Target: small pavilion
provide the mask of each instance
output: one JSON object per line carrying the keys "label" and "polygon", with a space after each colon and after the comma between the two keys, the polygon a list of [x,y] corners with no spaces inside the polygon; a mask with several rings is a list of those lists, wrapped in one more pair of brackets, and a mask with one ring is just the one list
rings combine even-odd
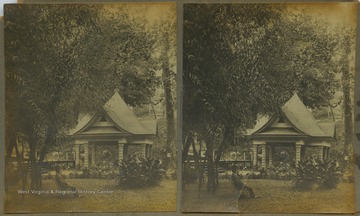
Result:
{"label": "small pavilion", "polygon": [[296,162],[307,156],[316,155],[321,159],[325,159],[329,158],[331,145],[335,140],[335,123],[333,122],[322,123],[317,121],[312,114],[305,106],[297,94],[296,93],[279,109],[279,113],[259,119],[254,128],[247,133],[252,141],[253,167],[266,169],[268,167],[277,165],[281,162],[282,158],[287,157]]}
{"label": "small pavilion", "polygon": [[112,162],[123,160],[127,155],[138,154],[144,157],[150,156],[153,143],[158,130],[156,120],[139,120],[131,108],[127,105],[117,91],[105,104],[100,111],[93,114],[80,115],[77,126],[70,132],[70,134],[74,141],[75,165],[78,168],[89,168],[100,163],[105,161]]}

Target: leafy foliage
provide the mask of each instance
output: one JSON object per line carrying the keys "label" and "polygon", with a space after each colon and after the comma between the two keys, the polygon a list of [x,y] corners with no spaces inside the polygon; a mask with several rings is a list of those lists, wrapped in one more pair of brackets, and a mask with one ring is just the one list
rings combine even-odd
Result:
{"label": "leafy foliage", "polygon": [[322,189],[331,189],[336,187],[340,180],[341,174],[340,168],[334,161],[328,160],[323,161],[315,157],[311,157],[299,162],[296,166],[296,176],[294,180],[294,184],[297,189],[304,190],[311,190],[319,188]]}
{"label": "leafy foliage", "polygon": [[117,174],[115,167],[112,165],[108,164],[106,165],[96,165],[91,167],[90,170],[89,176],[92,178],[108,179],[112,179],[116,177],[118,173]]}
{"label": "leafy foliage", "polygon": [[120,168],[119,184],[121,187],[128,188],[137,188],[158,186],[162,180],[165,173],[163,166],[160,161],[152,158],[145,159],[136,155],[129,156],[120,163],[119,170]]}
{"label": "leafy foliage", "polygon": [[280,162],[277,166],[272,166],[266,169],[266,177],[270,179],[290,180],[295,177],[295,169],[293,165],[289,163]]}

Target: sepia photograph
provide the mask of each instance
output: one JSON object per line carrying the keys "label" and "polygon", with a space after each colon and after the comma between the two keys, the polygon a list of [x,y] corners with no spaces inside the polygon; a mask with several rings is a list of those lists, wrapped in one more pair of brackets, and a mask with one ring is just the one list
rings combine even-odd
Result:
{"label": "sepia photograph", "polygon": [[4,213],[106,212],[176,212],[177,176],[176,118],[177,114],[176,81],[176,3],[113,3],[111,4],[8,4],[4,6],[5,66],[5,143],[4,152],[5,162]]}
{"label": "sepia photograph", "polygon": [[354,173],[354,92],[357,3],[205,3],[201,4],[185,3],[183,13],[183,48],[182,161],[182,202],[181,211],[185,213],[268,213],[279,214],[346,213],[351,214],[355,212]]}

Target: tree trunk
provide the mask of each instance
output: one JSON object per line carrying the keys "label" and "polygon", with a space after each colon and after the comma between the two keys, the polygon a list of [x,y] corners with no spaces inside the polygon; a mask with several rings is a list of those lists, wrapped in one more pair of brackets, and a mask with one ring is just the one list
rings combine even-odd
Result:
{"label": "tree trunk", "polygon": [[200,196],[201,189],[202,185],[201,176],[202,175],[200,163],[199,155],[196,149],[195,142],[192,142],[192,146],[193,150],[194,158],[196,170],[198,174],[198,184],[199,182],[198,189],[198,199]]}
{"label": "tree trunk", "polygon": [[224,133],[222,141],[219,146],[216,153],[215,163],[218,164],[222,154],[226,147],[227,146],[230,144],[233,144],[234,135],[234,131],[233,127],[229,126],[225,126]]}
{"label": "tree trunk", "polygon": [[216,157],[214,162],[215,170],[215,175],[216,189],[219,185],[219,181],[218,176],[219,178],[218,172],[219,166],[219,162],[221,158],[223,152],[229,144],[233,144],[234,134],[234,128],[230,125],[226,125],[228,126],[225,126],[223,138],[218,148],[216,153]]}
{"label": "tree trunk", "polygon": [[184,142],[183,146],[182,157],[182,161],[184,164],[187,159],[188,153],[188,152],[192,143],[194,142],[193,134],[190,132],[188,132],[183,142]]}
{"label": "tree trunk", "polygon": [[[7,137],[9,138],[6,141],[7,145],[6,146],[6,151],[5,164],[9,163],[12,155],[12,153],[15,147],[16,150],[17,144],[16,139],[16,135],[11,134],[10,136],[10,133]],[[16,158],[20,158],[20,156],[18,151],[16,151]]]}
{"label": "tree trunk", "polygon": [[208,172],[208,178],[207,187],[207,191],[213,194],[215,193],[217,188],[216,189],[215,178],[216,178],[215,173],[214,159],[213,150],[213,141],[208,138],[206,142],[207,150],[207,158],[208,164],[207,162]]}
{"label": "tree trunk", "polygon": [[203,182],[204,173],[204,160],[203,162],[201,157],[202,153],[202,140],[200,141],[199,156],[199,165],[200,163],[199,170],[199,186],[198,190],[199,192],[199,196],[200,198],[200,194],[204,181]]}
{"label": "tree trunk", "polygon": [[31,174],[31,189],[35,189],[35,190],[39,189],[40,184],[40,180],[39,178],[37,162],[36,157],[36,149],[34,145],[29,145],[31,146],[30,149],[29,159]]}
{"label": "tree trunk", "polygon": [[49,146],[53,145],[55,142],[56,129],[53,127],[48,127],[47,132],[45,139],[44,145],[42,147],[40,152],[39,159],[36,158],[36,152],[37,148],[35,142],[29,142],[30,148],[30,157],[29,159],[31,163],[31,188],[34,189],[38,189],[40,188],[42,184],[41,179],[41,164],[45,158]]}
{"label": "tree trunk", "polygon": [[[182,169],[183,173],[185,173],[187,156],[189,151],[190,147],[194,141],[192,134],[193,133],[187,133],[183,141],[184,145],[183,143],[182,160]],[[184,192],[185,188],[185,180],[183,177],[182,185],[182,189]]]}
{"label": "tree trunk", "polygon": [[353,138],[353,120],[352,109],[351,88],[351,78],[349,64],[349,56],[348,56],[350,52],[350,42],[349,38],[346,37],[344,40],[344,52],[342,62],[342,86],[344,101],[344,151],[344,155],[347,156],[349,155],[349,148],[352,144]]}
{"label": "tree trunk", "polygon": [[171,161],[168,161],[171,163],[173,159],[174,155],[175,141],[175,124],[174,107],[174,103],[172,93],[172,79],[170,66],[169,57],[168,53],[170,49],[169,46],[169,41],[168,36],[166,33],[164,36],[164,48],[162,56],[162,61],[163,59],[162,66],[163,73],[162,75],[164,91],[165,101],[165,113],[167,126],[167,130],[166,145],[167,153],[170,153],[171,157]]}
{"label": "tree trunk", "polygon": [[345,116],[344,121],[345,125],[344,129],[345,134],[344,145],[344,154],[347,155],[349,154],[349,146],[353,145],[352,144],[353,136],[353,124],[352,119],[353,119],[352,115],[351,98],[350,93],[350,89],[348,86],[347,89],[344,89],[344,114]]}

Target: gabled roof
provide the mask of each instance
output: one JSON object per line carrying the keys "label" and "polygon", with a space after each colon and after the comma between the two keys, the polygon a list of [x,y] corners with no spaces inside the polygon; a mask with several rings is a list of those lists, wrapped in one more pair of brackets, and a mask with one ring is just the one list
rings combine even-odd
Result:
{"label": "gabled roof", "polygon": [[254,133],[258,131],[262,128],[270,121],[272,117],[268,115],[264,115],[266,116],[259,116],[257,119],[255,124],[253,128],[251,128],[247,129],[246,134],[247,135],[253,134]]}
{"label": "gabled roof", "polygon": [[84,114],[80,113],[79,117],[78,115],[77,125],[73,128],[71,128],[68,132],[69,135],[73,135],[79,131],[83,128],[93,119],[95,114],[91,114],[91,113]]}
{"label": "gabled roof", "polygon": [[158,130],[157,121],[155,120],[141,120],[141,123],[144,127],[146,129],[152,133],[152,134],[156,135],[158,134]]}
{"label": "gabled roof", "polygon": [[[334,138],[335,134],[335,123],[318,123],[309,110],[305,106],[297,94],[296,92],[280,109],[280,116],[274,115],[268,118],[268,120],[258,122],[255,127],[257,129],[249,131],[248,135],[285,135],[290,136],[292,135],[316,137]],[[283,122],[279,122],[280,118]]]}
{"label": "gabled roof", "polygon": [[[147,121],[143,123],[138,119],[134,113],[128,106],[117,91],[105,104],[102,112],[94,114],[82,114],[78,120],[78,124],[71,132],[72,135],[85,134],[91,134],[112,133],[112,134],[119,133],[127,133],[137,135],[156,135],[157,129],[157,125],[156,120]],[[101,119],[106,119],[108,122],[101,122]]]}
{"label": "gabled roof", "polygon": [[305,106],[297,94],[296,92],[281,108],[281,109],[284,114],[295,127],[306,134],[311,136],[318,137],[316,136],[326,137],[327,135],[318,124],[312,114]]}
{"label": "gabled roof", "polygon": [[335,123],[331,122],[327,123],[318,122],[318,124],[323,131],[330,137],[336,138],[334,137],[336,137],[335,128]]}
{"label": "gabled roof", "polygon": [[262,125],[258,125],[256,126],[257,130],[252,130],[251,135],[255,136],[259,135],[266,136],[308,136],[298,129],[288,120],[284,114],[277,114],[279,115],[275,115],[269,116],[267,121],[262,123]]}
{"label": "gabled roof", "polygon": [[153,134],[143,126],[134,113],[128,106],[125,102],[121,97],[117,91],[107,102],[103,107],[106,112],[109,116],[117,125],[130,133],[135,134]]}

